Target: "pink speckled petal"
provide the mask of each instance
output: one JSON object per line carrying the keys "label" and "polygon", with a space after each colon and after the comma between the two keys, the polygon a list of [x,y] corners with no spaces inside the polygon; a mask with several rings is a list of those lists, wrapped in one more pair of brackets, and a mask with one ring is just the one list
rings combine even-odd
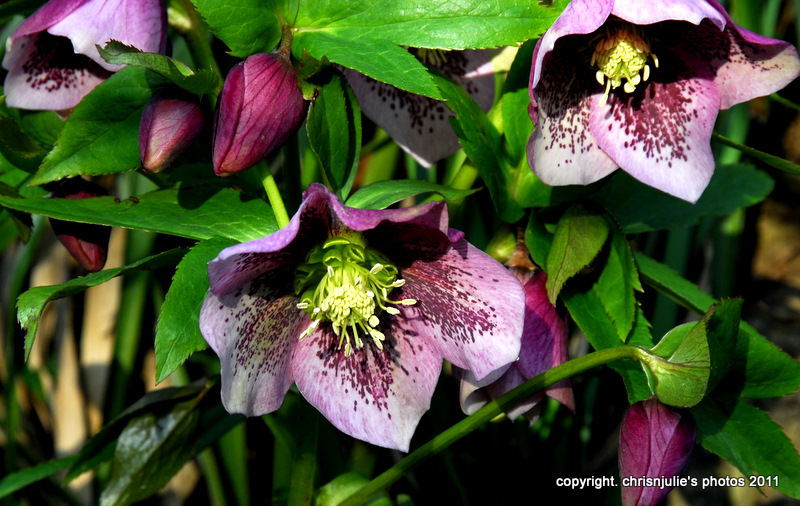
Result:
{"label": "pink speckled petal", "polygon": [[356,438],[384,447],[408,451],[410,442],[420,418],[430,408],[430,402],[441,368],[441,357],[425,338],[417,333],[402,315],[393,316],[383,313],[379,329],[386,335],[383,350],[379,350],[370,339],[365,338],[363,348],[354,348],[349,357],[345,357],[344,348],[338,350],[339,338],[328,329],[320,329],[300,342],[295,350],[292,361],[292,373],[303,396],[340,430]]}
{"label": "pink speckled petal", "polygon": [[200,313],[200,329],[204,338],[220,358],[221,368],[222,402],[228,412],[256,416],[275,411],[280,407],[287,392],[294,380],[291,370],[291,354],[298,337],[310,322],[306,314],[296,308],[298,299],[284,295],[286,283],[291,283],[291,279],[269,277],[265,276],[233,292],[218,296],[213,294],[207,296]]}
{"label": "pink speckled petal", "polygon": [[447,253],[433,260],[418,260],[400,272],[406,282],[403,287],[392,292],[391,296],[398,299],[411,298],[417,301],[416,305],[406,307],[410,325],[422,336],[429,336],[438,352],[456,366],[473,372],[479,381],[495,370],[515,360],[518,356],[524,315],[524,293],[521,284],[504,266],[462,239],[455,242]]}
{"label": "pink speckled petal", "polygon": [[[544,77],[532,95],[535,99],[532,103],[529,112],[536,126],[529,140],[527,148],[528,162],[535,173],[545,184],[554,185],[590,184],[604,177],[617,169],[617,165],[599,146],[589,127],[590,115],[602,96],[602,88],[596,83],[593,72],[587,72],[578,60],[565,61],[554,57],[547,60]],[[569,54],[578,48],[571,43],[557,49],[560,53]]]}
{"label": "pink speckled petal", "polygon": [[[617,92],[612,94],[605,106],[594,108],[590,115],[590,129],[600,146],[624,170],[643,183],[689,202],[696,202],[712,177],[715,165],[709,139],[720,107],[720,92],[705,68],[705,63],[688,54],[684,54],[668,63],[675,73],[659,72],[647,85],[645,89],[632,95]],[[686,65],[681,69],[679,61]]]}

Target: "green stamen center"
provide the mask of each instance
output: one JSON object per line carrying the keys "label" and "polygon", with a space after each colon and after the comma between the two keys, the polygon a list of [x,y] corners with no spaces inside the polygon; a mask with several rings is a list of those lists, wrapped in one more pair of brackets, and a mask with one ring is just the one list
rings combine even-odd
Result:
{"label": "green stamen center", "polygon": [[606,86],[604,95],[601,101],[601,106],[606,103],[611,89],[615,89],[622,86],[626,93],[632,93],[641,82],[649,80],[650,68],[648,64],[648,57],[652,58],[654,67],[658,69],[658,57],[650,51],[650,46],[649,42],[640,29],[632,25],[614,25],[607,27],[605,35],[600,37],[596,45],[590,64],[597,67],[596,78],[599,84]]}
{"label": "green stamen center", "polygon": [[334,333],[340,337],[339,350],[344,343],[345,356],[349,356],[354,345],[357,349],[363,346],[360,334],[372,338],[373,342],[379,349],[383,349],[384,334],[377,329],[380,323],[378,316],[384,311],[394,316],[400,313],[393,305],[412,305],[416,303],[414,299],[391,300],[387,297],[390,291],[405,284],[403,279],[397,279],[398,270],[384,255],[364,245],[355,237],[333,237],[309,252],[304,263],[296,269],[293,291],[301,298],[296,307],[311,315],[312,322],[300,336],[301,340],[314,332],[321,323],[330,322]]}

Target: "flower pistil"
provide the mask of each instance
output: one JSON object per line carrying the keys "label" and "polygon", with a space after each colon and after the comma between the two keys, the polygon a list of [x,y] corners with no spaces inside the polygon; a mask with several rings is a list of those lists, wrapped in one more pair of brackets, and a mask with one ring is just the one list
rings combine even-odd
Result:
{"label": "flower pistil", "polygon": [[600,107],[606,103],[611,89],[615,89],[622,86],[626,93],[632,93],[641,82],[649,80],[650,68],[647,57],[651,57],[656,69],[659,65],[657,56],[650,49],[650,43],[644,34],[636,26],[615,24],[606,28],[606,33],[597,42],[589,65],[597,67],[596,78],[599,84],[606,86],[604,95],[600,103]]}
{"label": "flower pistil", "polygon": [[[313,248],[308,254],[304,263],[296,269],[294,284],[295,294],[301,298],[296,306],[312,316],[311,324],[300,336],[301,340],[314,332],[321,323],[329,321],[335,334],[340,337],[339,350],[344,343],[346,357],[350,355],[353,345],[358,348],[364,346],[358,331],[371,338],[378,349],[383,349],[384,334],[376,328],[381,324],[378,316],[383,310],[393,316],[400,313],[393,305],[412,305],[416,303],[414,299],[391,300],[388,296],[392,289],[403,286],[405,280],[397,278],[398,270],[383,254],[368,247],[355,236],[329,238],[325,243]],[[353,344],[348,330],[352,330]]]}

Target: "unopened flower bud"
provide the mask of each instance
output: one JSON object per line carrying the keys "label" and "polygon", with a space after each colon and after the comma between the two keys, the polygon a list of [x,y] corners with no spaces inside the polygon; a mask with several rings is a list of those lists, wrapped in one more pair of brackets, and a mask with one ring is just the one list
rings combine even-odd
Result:
{"label": "unopened flower bud", "polygon": [[[109,240],[111,228],[106,226],[66,221],[51,218],[50,223],[55,234],[71,255],[83,268],[90,272],[95,272],[102,269],[106,261]],[[80,178],[64,181],[60,187],[53,191],[53,198],[80,199],[107,195],[107,191],[100,186]]]}
{"label": "unopened flower bud", "polygon": [[202,131],[204,124],[205,118],[198,100],[190,95],[180,95],[176,92],[171,93],[159,92],[152,98],[143,111],[139,129],[139,141],[141,164],[147,170],[153,172],[159,172],[168,166],[189,147]]}
{"label": "unopened flower bud", "polygon": [[654,398],[633,404],[625,414],[620,429],[618,458],[621,477],[637,480],[644,478],[657,478],[665,481],[658,486],[645,486],[636,481],[622,488],[622,502],[625,506],[658,504],[674,486],[677,477],[687,465],[696,438],[696,425],[691,416],[674,411]]}
{"label": "unopened flower bud", "polygon": [[306,110],[306,103],[298,86],[296,71],[287,61],[274,54],[255,54],[235,66],[228,74],[221,93],[215,127],[213,154],[214,171],[219,175],[242,171],[264,159],[276,149],[283,145],[300,127]]}

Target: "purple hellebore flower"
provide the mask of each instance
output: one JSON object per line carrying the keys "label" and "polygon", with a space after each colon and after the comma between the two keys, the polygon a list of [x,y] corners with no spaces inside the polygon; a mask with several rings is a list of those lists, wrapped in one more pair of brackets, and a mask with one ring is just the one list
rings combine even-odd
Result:
{"label": "purple hellebore flower", "polygon": [[112,39],[137,48],[145,52],[163,53],[166,47],[167,25],[166,10],[161,0],[50,0],[17,28],[9,39],[2,66],[9,71],[4,84],[7,104],[17,108],[62,111],[71,109],[96,86],[121,67],[107,63],[98,53],[96,45],[102,46]]}
{"label": "purple hellebore flower", "polygon": [[275,150],[283,145],[300,127],[306,112],[307,104],[298,85],[296,69],[280,55],[263,53],[250,56],[232,68],[226,79],[221,93],[215,125],[213,152],[214,171],[219,175],[242,171],[264,159]]}
{"label": "purple hellebore flower", "polygon": [[200,312],[200,330],[221,361],[222,401],[228,411],[254,416],[277,411],[293,381],[303,396],[342,432],[377,445],[407,451],[418,420],[429,407],[443,358],[481,378],[518,357],[523,322],[524,296],[521,285],[502,265],[464,240],[462,233],[448,228],[447,207],[441,202],[393,210],[365,210],[346,207],[322,185],[311,184],[299,209],[287,226],[267,237],[227,248],[209,263],[210,292]]}
{"label": "purple hellebore flower", "polygon": [[621,477],[637,479],[646,478],[659,478],[665,486],[655,486],[647,487],[642,485],[622,487],[622,502],[624,506],[658,504],[674,486],[675,479],[685,468],[690,458],[696,435],[696,424],[689,414],[683,415],[672,410],[654,398],[634,403],[625,414],[620,428],[619,445],[619,464]]}
{"label": "purple hellebore flower", "polygon": [[[518,268],[511,269],[524,285],[525,297],[525,313],[520,352],[518,360],[492,373],[481,381],[477,381],[474,375],[469,371],[461,371],[461,387],[460,398],[462,411],[469,416],[491,400],[498,398],[528,380],[568,360],[567,345],[568,334],[566,321],[549,301],[545,287],[547,276],[544,272]],[[547,395],[574,411],[574,399],[569,380],[564,380],[533,396],[507,412],[508,419],[513,420],[520,416],[525,416],[531,424],[535,423],[541,410],[540,401]]]}
{"label": "purple hellebore flower", "polygon": [[795,48],[787,43],[758,35],[734,24],[722,6],[714,0],[665,0],[655,3],[636,0],[573,0],[536,45],[530,79],[530,115],[536,127],[528,143],[528,160],[535,173],[548,185],[590,184],[620,168],[642,182],[688,202],[696,202],[712,177],[715,165],[710,146],[710,136],[719,110],[779,90],[800,75],[800,61]]}
{"label": "purple hellebore flower", "polygon": [[146,170],[153,172],[159,172],[168,166],[189,147],[202,131],[205,121],[205,116],[201,108],[198,98],[187,94],[168,93],[162,92],[157,93],[144,108],[139,128],[139,139],[140,157],[142,165]]}
{"label": "purple hellebore flower", "polygon": [[[460,149],[460,144],[448,120],[453,114],[443,102],[407,92],[370,78],[354,70],[346,69],[345,75],[358,100],[364,114],[389,134],[401,147],[424,167],[429,168],[438,161],[455,153]],[[495,93],[495,83],[491,60],[483,50],[447,51],[412,49],[420,60],[443,73],[465,89],[485,112],[492,106]]]}
{"label": "purple hellebore flower", "polygon": [[[59,240],[78,263],[89,272],[95,272],[102,269],[106,261],[111,228],[107,226],[66,221],[50,218],[51,227]],[[52,193],[52,198],[80,199],[105,196],[109,193],[101,186],[78,177],[73,179],[63,181]]]}

